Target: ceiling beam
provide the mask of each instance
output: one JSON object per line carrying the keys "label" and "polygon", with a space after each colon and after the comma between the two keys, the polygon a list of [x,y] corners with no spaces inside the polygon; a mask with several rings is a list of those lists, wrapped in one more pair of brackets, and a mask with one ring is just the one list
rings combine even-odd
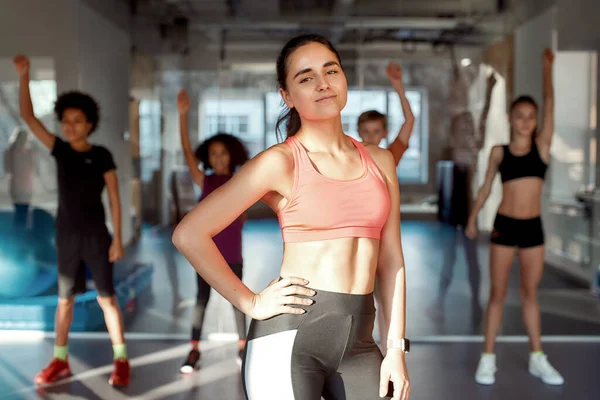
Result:
{"label": "ceiling beam", "polygon": [[[370,51],[393,51],[407,54],[414,51],[432,50],[432,44],[424,42],[422,43],[414,43],[409,46],[401,41],[372,41],[361,48],[361,52]],[[234,51],[232,52],[243,51],[248,53],[265,51],[268,52],[279,52],[284,42],[273,41],[265,42],[239,42],[230,42],[226,44],[226,48],[227,52]],[[358,50],[359,45],[352,43],[341,43],[336,46],[337,51],[354,51]],[[462,43],[458,46],[467,47],[481,47],[481,43],[473,42]],[[210,51],[217,51],[221,48],[216,44],[207,44],[204,49]]]}
{"label": "ceiling beam", "polygon": [[[332,11],[332,15],[338,18],[347,19],[350,15],[354,5],[355,0],[336,0]],[[331,40],[334,45],[340,42],[343,36],[344,32],[344,28],[343,24],[336,24],[336,26],[332,28],[331,33]]]}
{"label": "ceiling beam", "polygon": [[357,3],[355,11],[361,15],[373,15],[426,16],[445,15],[452,16],[467,16],[471,14],[485,14],[497,11],[496,0],[398,0],[394,1],[386,0],[369,0],[371,1]]}
{"label": "ceiling beam", "polygon": [[418,18],[390,17],[386,18],[378,17],[345,17],[329,16],[331,17],[290,18],[274,20],[270,19],[266,20],[228,19],[220,21],[210,20],[200,21],[196,18],[191,24],[192,30],[206,30],[216,28],[221,28],[235,30],[297,30],[303,28],[329,28],[333,24],[339,25],[343,28],[350,29],[453,29],[460,23],[469,23],[469,20],[454,18]]}
{"label": "ceiling beam", "polygon": [[557,0],[531,0],[527,1],[511,0],[510,5],[511,10],[514,20],[514,24],[517,26],[542,13],[557,3]]}
{"label": "ceiling beam", "polygon": [[[182,57],[182,63],[168,66],[161,64],[163,70],[214,70],[218,68],[261,73],[275,73],[275,63],[280,47],[263,48],[250,51],[246,48],[238,48],[234,46],[228,50],[227,58],[224,62],[218,63],[218,50],[205,49],[201,52],[195,52]],[[361,61],[368,60],[369,65],[377,63],[384,65],[391,59],[404,63],[420,63],[441,62],[450,65],[449,51],[437,52],[432,51],[431,47],[424,44],[416,47],[415,51],[411,53],[404,52],[397,46],[381,46],[369,47],[360,58],[351,50],[343,50],[342,61],[347,72],[355,71]],[[481,52],[480,48],[459,46],[456,50],[460,57],[469,57],[475,63],[479,60]],[[158,55],[159,60],[165,55]]]}
{"label": "ceiling beam", "polygon": [[280,11],[279,0],[239,0],[241,7],[241,13],[244,17],[248,17],[253,19],[280,18]]}
{"label": "ceiling beam", "polygon": [[131,28],[131,5],[124,0],[104,0],[100,2],[92,0],[82,0],[83,3],[107,19],[116,26],[127,31]]}

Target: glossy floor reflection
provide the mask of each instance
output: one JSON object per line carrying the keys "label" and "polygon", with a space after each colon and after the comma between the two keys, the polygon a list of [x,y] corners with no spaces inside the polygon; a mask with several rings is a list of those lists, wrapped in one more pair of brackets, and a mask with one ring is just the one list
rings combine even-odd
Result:
{"label": "glossy floor reflection", "polygon": [[[203,357],[200,370],[189,376],[180,376],[178,369],[188,350],[188,343],[177,341],[147,341],[133,340],[129,342],[132,370],[132,381],[128,388],[118,390],[108,385],[107,381],[112,368],[110,358],[111,350],[108,340],[88,340],[77,339],[71,341],[71,367],[75,375],[67,381],[37,390],[31,383],[37,370],[43,366],[52,353],[52,342],[48,340],[16,346],[6,344],[0,345],[0,398],[9,400],[34,399],[60,400],[64,399],[113,400],[145,399],[183,399],[243,400],[239,366],[235,362],[235,343],[207,342],[202,345]],[[564,376],[566,383],[561,387],[547,386],[527,372],[527,344],[501,344],[498,349],[498,368],[496,385],[480,386],[474,382],[473,375],[480,351],[479,345],[471,343],[447,343],[442,344],[416,344],[407,359],[412,385],[411,400],[474,400],[478,399],[579,400],[600,398],[600,384],[597,379],[597,372],[600,368],[600,344],[546,344],[546,350],[551,360]]]}
{"label": "glossy floor reflection", "polygon": [[[498,350],[498,371],[496,385],[484,388],[474,383],[473,376],[481,349],[481,314],[473,306],[465,255],[461,243],[457,241],[456,263],[449,290],[442,308],[435,307],[447,243],[454,243],[448,228],[435,222],[406,221],[402,226],[403,244],[407,268],[408,296],[408,336],[415,340],[408,360],[413,387],[411,399],[600,399],[600,384],[596,376],[600,367],[600,301],[589,294],[589,290],[572,284],[550,269],[546,270],[539,290],[545,348],[551,361],[567,380],[563,387],[549,387],[527,373],[528,346],[525,339],[518,294],[518,270],[513,268]],[[214,292],[207,313],[201,370],[191,376],[180,376],[178,369],[188,351],[187,339],[190,331],[190,315],[195,299],[195,272],[171,244],[169,230],[145,230],[142,240],[127,251],[126,262],[153,262],[155,269],[152,285],[137,301],[136,311],[127,321],[129,351],[134,369],[131,387],[117,391],[106,383],[111,371],[111,350],[107,335],[101,332],[73,336],[70,342],[70,356],[74,377],[65,382],[38,391],[31,383],[35,375],[52,357],[52,338],[24,341],[23,337],[0,333],[0,399],[211,399],[242,400],[240,372],[235,362],[235,328],[231,306]],[[260,290],[278,274],[282,251],[281,237],[276,221],[249,221],[244,230],[245,283],[254,290]],[[480,302],[484,307],[489,287],[487,244],[478,244],[478,259],[481,267]]]}
{"label": "glossy floor reflection", "polygon": [[[456,244],[456,259],[451,283],[442,308],[436,307],[440,277],[448,252],[446,246],[454,243],[446,226],[431,221],[407,221],[402,224],[403,246],[407,271],[407,301],[408,335],[415,337],[446,335],[478,335],[482,333],[481,321],[489,290],[489,252],[487,243],[479,243],[477,252],[480,268],[480,309],[473,306],[466,259],[460,239]],[[146,231],[141,241],[129,251],[128,257],[131,261],[152,262],[155,268],[151,289],[138,300],[138,313],[128,324],[128,332],[177,334],[184,338],[189,334],[189,317],[195,301],[195,271],[170,243],[170,231],[162,230]],[[597,300],[589,291],[566,280],[550,268],[546,268],[539,290],[544,335],[600,335],[600,308]],[[273,220],[248,221],[244,231],[244,281],[252,290],[259,291],[278,275],[282,252],[282,242],[277,222]],[[214,291],[207,311],[205,334],[209,336],[235,334],[232,307]],[[525,330],[521,318],[518,265],[516,261],[511,275],[501,335],[525,335]]]}

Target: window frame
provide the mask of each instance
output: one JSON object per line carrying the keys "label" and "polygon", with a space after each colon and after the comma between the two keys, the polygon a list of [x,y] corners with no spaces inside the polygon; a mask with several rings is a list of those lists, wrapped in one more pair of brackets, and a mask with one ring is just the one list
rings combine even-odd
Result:
{"label": "window frame", "polygon": [[[410,147],[397,170],[400,183],[413,184],[428,184],[429,178],[429,116],[428,93],[426,87],[407,87],[406,92],[415,92],[419,93],[420,105],[420,112],[416,119],[415,123],[419,133],[418,156],[405,158],[410,154]],[[264,114],[263,118],[263,150],[269,145],[279,143],[274,128],[278,117],[282,109],[282,101],[278,92],[265,91],[262,97]],[[203,110],[203,115],[207,119],[206,128],[211,130],[211,120],[216,118],[217,126],[224,124],[226,128],[236,127],[235,131],[229,129],[225,131],[231,133],[243,139],[247,133],[238,132],[241,125],[241,118],[249,119],[246,114],[232,115],[208,114]],[[379,92],[385,96],[385,110],[380,110],[390,116],[390,96],[396,92],[390,88],[374,87],[370,88],[356,89],[350,88],[349,92],[359,93],[370,92]],[[406,169],[401,168],[404,160],[410,160],[419,164],[418,171],[418,176],[402,174]],[[358,118],[358,116],[343,115],[342,121],[346,120],[347,128],[356,128],[352,122],[348,121],[348,118]],[[202,128],[198,132],[200,137],[206,137],[214,134],[218,131],[210,132],[200,132]],[[388,137],[382,141],[382,147],[388,147]],[[274,98],[278,104],[276,109],[272,109]],[[355,136],[353,133],[356,129],[345,133]],[[394,136],[398,133],[389,131],[390,136]],[[269,132],[272,125],[274,132]],[[256,101],[255,97],[250,101]]]}

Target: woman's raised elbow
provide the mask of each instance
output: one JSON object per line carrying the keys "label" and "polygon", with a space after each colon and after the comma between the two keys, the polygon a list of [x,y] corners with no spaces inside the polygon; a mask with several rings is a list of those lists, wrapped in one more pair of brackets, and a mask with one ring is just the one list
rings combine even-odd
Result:
{"label": "woman's raised elbow", "polygon": [[172,235],[172,243],[178,248],[185,247],[192,237],[189,227],[185,223],[180,223],[175,229]]}

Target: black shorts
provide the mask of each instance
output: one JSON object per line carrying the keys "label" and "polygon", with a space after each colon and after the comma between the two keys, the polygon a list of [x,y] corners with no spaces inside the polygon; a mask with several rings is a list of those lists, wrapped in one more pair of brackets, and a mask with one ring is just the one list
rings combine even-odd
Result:
{"label": "black shorts", "polygon": [[544,234],[542,222],[540,217],[528,219],[517,219],[498,214],[497,215],[494,222],[494,226],[491,235],[491,242],[494,244],[513,247],[526,248],[539,246],[544,244]]}
{"label": "black shorts", "polygon": [[360,295],[329,292],[315,289],[314,305],[302,306],[307,312],[301,315],[293,314],[281,314],[266,320],[253,320],[249,329],[245,356],[243,361],[242,376],[246,400],[280,399],[313,400],[324,398],[328,400],[372,400],[379,399],[380,368],[383,357],[372,336],[375,318],[373,294]]}
{"label": "black shorts", "polygon": [[86,293],[85,265],[90,269],[98,294],[102,297],[112,297],[115,293],[113,278],[113,265],[109,260],[109,250],[112,240],[107,230],[103,229],[92,235],[86,235],[71,233],[57,232],[57,239],[58,271],[59,275],[58,282],[58,293],[60,298],[72,298],[75,294]]}

